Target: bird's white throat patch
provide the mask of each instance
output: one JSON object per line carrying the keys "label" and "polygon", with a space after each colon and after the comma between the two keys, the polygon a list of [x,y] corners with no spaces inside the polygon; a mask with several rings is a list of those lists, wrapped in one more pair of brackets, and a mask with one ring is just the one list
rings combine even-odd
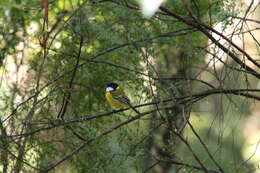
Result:
{"label": "bird's white throat patch", "polygon": [[114,88],[110,87],[107,87],[106,90],[106,92],[109,92],[114,91]]}

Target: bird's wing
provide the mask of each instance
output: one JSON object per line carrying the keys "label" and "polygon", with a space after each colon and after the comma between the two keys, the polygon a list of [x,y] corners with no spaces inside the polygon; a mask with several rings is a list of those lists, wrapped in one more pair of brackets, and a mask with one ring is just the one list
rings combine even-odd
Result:
{"label": "bird's wing", "polygon": [[129,99],[126,95],[122,94],[113,94],[113,99],[119,102],[130,106],[131,104]]}
{"label": "bird's wing", "polygon": [[111,93],[114,100],[115,101],[116,101],[122,104],[122,103],[128,106],[134,110],[137,114],[141,115],[139,111],[135,108],[133,107],[128,97],[127,97],[122,89],[123,88],[118,87],[116,91],[112,92]]}

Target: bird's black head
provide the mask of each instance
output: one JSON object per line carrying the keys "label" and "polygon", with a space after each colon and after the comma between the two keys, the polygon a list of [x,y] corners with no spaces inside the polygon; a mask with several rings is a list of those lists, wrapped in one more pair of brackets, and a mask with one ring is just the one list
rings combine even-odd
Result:
{"label": "bird's black head", "polygon": [[118,84],[116,83],[112,83],[114,82],[107,84],[106,91],[108,92],[115,91],[118,86]]}

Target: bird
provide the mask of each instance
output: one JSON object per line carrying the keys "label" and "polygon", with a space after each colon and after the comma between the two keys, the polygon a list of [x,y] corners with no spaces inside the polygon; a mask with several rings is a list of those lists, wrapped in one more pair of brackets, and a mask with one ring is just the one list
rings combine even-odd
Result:
{"label": "bird", "polygon": [[116,83],[112,82],[108,84],[107,85],[106,90],[105,97],[108,103],[112,106],[118,108],[130,107],[132,109],[138,114],[140,115],[140,112],[135,108],[132,105],[129,98],[126,96],[124,90]]}

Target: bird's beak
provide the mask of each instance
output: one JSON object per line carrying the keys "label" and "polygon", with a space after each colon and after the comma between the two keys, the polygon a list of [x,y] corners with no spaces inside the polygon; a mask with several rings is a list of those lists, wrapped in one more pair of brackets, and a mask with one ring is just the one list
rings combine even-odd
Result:
{"label": "bird's beak", "polygon": [[106,92],[109,92],[114,91],[114,88],[110,87],[107,87],[106,90]]}

